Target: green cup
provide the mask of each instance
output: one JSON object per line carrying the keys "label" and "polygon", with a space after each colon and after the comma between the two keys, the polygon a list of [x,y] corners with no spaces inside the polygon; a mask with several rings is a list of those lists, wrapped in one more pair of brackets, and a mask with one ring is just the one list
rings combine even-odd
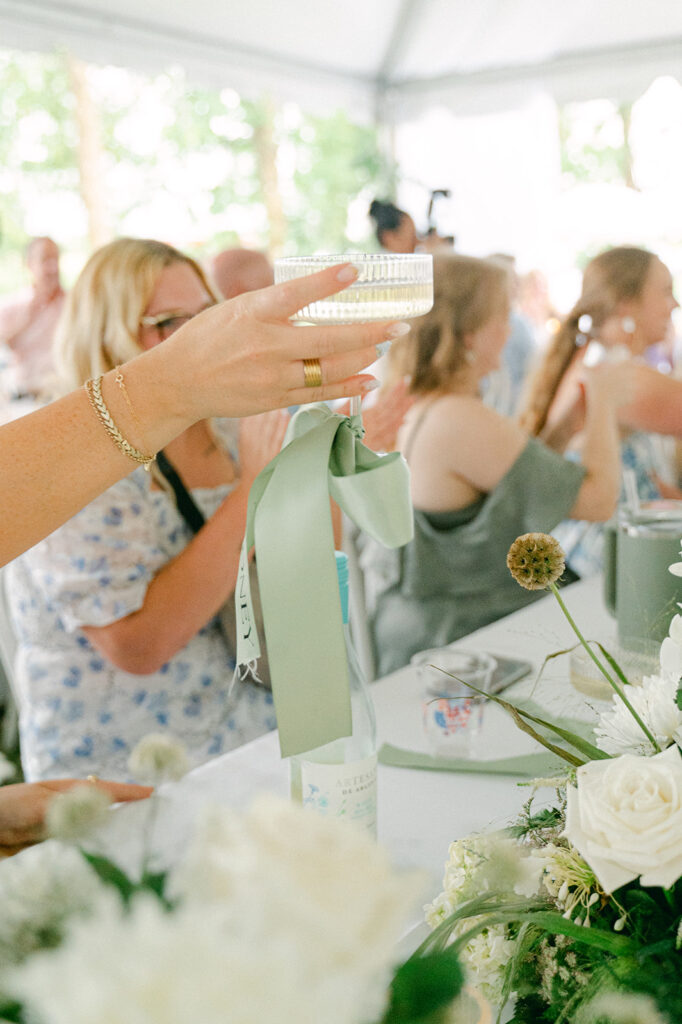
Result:
{"label": "green cup", "polygon": [[682,502],[666,501],[643,506],[636,514],[627,509],[621,509],[616,520],[607,524],[604,540],[604,597],[607,608],[616,617],[619,640],[624,647],[631,647],[638,640],[663,640],[667,634],[672,617],[678,611],[677,602],[682,600],[682,585],[679,578],[669,572],[669,565],[678,561],[682,534]]}

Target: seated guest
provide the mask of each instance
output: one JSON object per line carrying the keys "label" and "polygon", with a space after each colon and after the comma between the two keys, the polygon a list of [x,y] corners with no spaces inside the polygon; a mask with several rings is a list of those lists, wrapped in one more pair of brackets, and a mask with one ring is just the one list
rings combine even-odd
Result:
{"label": "seated guest", "polygon": [[[125,779],[127,756],[141,737],[150,732],[169,730],[185,742],[194,765],[275,727],[271,693],[250,681],[232,681],[234,655],[215,617],[234,590],[251,481],[279,450],[288,417],[280,411],[247,418],[237,431],[234,422],[200,420],[164,447],[163,475],[140,468],[102,494],[66,524],[11,565],[9,590],[18,639],[16,674],[21,695],[20,722],[23,767],[28,780],[96,774]],[[163,243],[122,238],[98,251],[88,262],[68,300],[55,344],[66,387],[74,387],[165,341],[173,332],[217,300],[196,262]],[[117,390],[132,410],[144,404],[144,391],[128,392],[124,373],[116,377]],[[201,521],[191,527],[185,506],[188,494]],[[169,485],[179,477],[181,492]]]}
{"label": "seated guest", "polygon": [[527,376],[536,353],[535,338],[529,321],[518,309],[518,293],[519,285],[514,256],[500,253],[488,257],[506,268],[509,275],[512,304],[508,337],[502,352],[499,368],[482,381],[481,392],[485,402],[503,415],[512,416],[516,414]]}
{"label": "seated guest", "polygon": [[[521,415],[522,426],[560,450],[570,437],[578,447],[585,414],[581,383],[584,366],[598,362],[613,368],[620,362],[620,373],[627,375],[630,400],[620,405],[617,416],[620,429],[622,465],[633,473],[640,501],[682,496],[681,491],[663,481],[670,467],[666,465],[662,436],[682,437],[682,383],[647,365],[643,357],[648,348],[662,341],[671,330],[671,313],[676,307],[670,271],[655,255],[641,248],[621,246],[605,251],[590,262],[585,269],[581,296],[551,341],[542,360],[531,379]],[[600,570],[602,563],[602,527],[595,523],[569,522],[555,532],[567,554],[567,564],[576,575],[585,576]]]}
{"label": "seated guest", "polygon": [[406,212],[389,202],[383,202],[376,199],[370,205],[369,214],[375,223],[375,233],[380,246],[389,252],[398,253],[414,253],[419,240],[413,218]]}
{"label": "seated guest", "polygon": [[270,286],[274,279],[272,267],[265,253],[241,248],[231,248],[218,253],[211,261],[210,266],[212,277],[224,299],[231,299],[241,294]]}
{"label": "seated guest", "polygon": [[492,262],[458,255],[434,257],[434,306],[390,352],[397,374],[409,374],[415,402],[398,437],[399,447],[410,466],[416,537],[403,550],[387,550],[367,539],[362,555],[370,620],[379,675],[401,667],[419,650],[447,644],[542,595],[521,590],[506,569],[507,548],[520,533],[550,530],[569,514],[602,521],[613,513],[619,488],[618,440],[614,411],[623,390],[621,374],[598,368],[585,373],[586,417],[582,467],[565,459],[484,404],[479,395],[480,380],[497,368],[509,331],[510,298],[507,270]]}
{"label": "seated guest", "polygon": [[10,399],[35,401],[48,382],[53,369],[52,354],[52,342],[56,326],[64,304],[65,294],[61,286],[59,266],[59,249],[52,239],[45,237],[35,237],[29,243],[26,250],[26,264],[31,277],[31,291],[29,295],[8,303],[0,311],[0,339],[9,349],[11,359],[8,374]]}

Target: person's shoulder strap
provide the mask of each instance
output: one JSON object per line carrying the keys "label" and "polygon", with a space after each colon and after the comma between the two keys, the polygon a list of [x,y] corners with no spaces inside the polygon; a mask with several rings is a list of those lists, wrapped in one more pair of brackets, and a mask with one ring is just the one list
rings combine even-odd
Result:
{"label": "person's shoulder strap", "polygon": [[156,461],[159,470],[170,486],[174,494],[178,510],[189,527],[195,535],[205,523],[205,517],[194,501],[178,472],[162,451],[158,451]]}

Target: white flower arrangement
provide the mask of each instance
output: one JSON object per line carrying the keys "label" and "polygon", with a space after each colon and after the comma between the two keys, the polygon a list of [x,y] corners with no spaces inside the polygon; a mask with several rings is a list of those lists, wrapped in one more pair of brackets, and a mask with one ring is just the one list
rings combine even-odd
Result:
{"label": "white flower arrangement", "polygon": [[[36,1024],[223,1024],[227,1020],[248,1024],[368,1024],[373,1021],[410,1024],[419,1017],[414,1005],[426,996],[428,1011],[445,1018],[463,983],[457,958],[421,958],[399,966],[396,952],[408,914],[426,882],[420,872],[397,872],[386,855],[365,833],[344,822],[321,817],[288,802],[265,796],[244,813],[209,807],[201,816],[185,859],[165,872],[148,872],[146,854],[140,878],[130,878],[106,857],[52,840],[0,864],[0,1019]],[[90,786],[64,793],[50,818],[61,834],[79,838],[87,821],[98,824]],[[164,745],[159,771],[166,776],[171,759]],[[145,745],[148,756],[159,766],[156,740]],[[500,955],[494,943],[482,960]],[[150,798],[150,822],[154,817],[154,797]]]}
{"label": "white flower arrangement", "polygon": [[[515,994],[514,1024],[606,1024],[671,1024],[682,1019],[682,674],[682,616],[675,615],[661,649],[659,673],[632,687],[612,658],[601,662],[570,616],[552,579],[547,584],[547,557],[539,560],[537,585],[552,588],[579,640],[615,691],[610,707],[599,715],[594,742],[493,695],[490,699],[507,708],[529,733],[569,764],[568,777],[546,780],[557,789],[557,804],[533,814],[530,799],[505,838],[474,836],[451,844],[442,893],[425,910],[433,931],[421,948],[432,950],[448,948],[458,952],[471,978],[500,1006]],[[562,553],[535,535],[529,556],[527,537],[512,544],[508,565],[521,586],[535,580],[536,549],[550,553],[558,568]],[[507,862],[509,842],[516,847],[517,860],[526,867],[527,886],[516,885],[508,870],[496,866],[498,844]],[[682,577],[682,562],[670,569]]]}

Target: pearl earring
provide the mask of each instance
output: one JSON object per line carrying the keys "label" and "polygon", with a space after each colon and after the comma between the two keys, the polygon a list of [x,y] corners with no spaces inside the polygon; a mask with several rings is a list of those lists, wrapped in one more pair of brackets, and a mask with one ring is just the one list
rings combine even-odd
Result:
{"label": "pearl earring", "polygon": [[466,349],[464,355],[465,360],[469,366],[473,365],[476,361],[476,356],[475,352],[470,349]]}
{"label": "pearl earring", "polygon": [[624,316],[621,321],[621,325],[622,329],[625,333],[630,335],[634,334],[636,326],[636,322],[632,316]]}

